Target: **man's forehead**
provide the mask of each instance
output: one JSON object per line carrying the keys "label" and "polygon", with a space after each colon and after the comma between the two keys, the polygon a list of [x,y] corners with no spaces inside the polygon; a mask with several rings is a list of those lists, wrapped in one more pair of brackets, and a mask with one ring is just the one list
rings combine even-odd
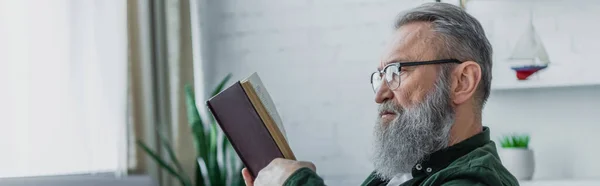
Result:
{"label": "man's forehead", "polygon": [[390,63],[394,62],[398,62],[417,61],[424,58],[429,57],[425,55],[431,54],[425,49],[431,44],[430,39],[432,34],[429,23],[421,22],[416,22],[405,25],[396,30],[393,34],[389,44],[384,55],[381,60],[379,68],[381,68]]}
{"label": "man's forehead", "polygon": [[382,68],[391,63],[400,62],[400,63],[403,62],[416,61],[411,59],[415,59],[407,56],[400,53],[396,55],[389,56],[386,58],[381,60],[381,62],[378,68],[379,69],[381,70]]}

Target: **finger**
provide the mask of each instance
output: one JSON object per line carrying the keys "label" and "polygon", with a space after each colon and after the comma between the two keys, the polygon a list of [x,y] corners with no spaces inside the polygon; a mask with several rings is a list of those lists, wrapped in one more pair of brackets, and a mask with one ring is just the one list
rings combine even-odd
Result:
{"label": "finger", "polygon": [[245,185],[248,186],[253,186],[254,180],[253,182],[253,178],[251,174],[247,168],[243,168],[242,171],[242,175],[245,182]]}
{"label": "finger", "polygon": [[288,161],[291,161],[286,159],[280,158],[276,158],[272,160],[270,164],[276,165],[277,164],[282,164]]}
{"label": "finger", "polygon": [[310,162],[303,161],[299,162],[302,167],[307,167],[315,172],[316,172],[316,166],[311,162]]}

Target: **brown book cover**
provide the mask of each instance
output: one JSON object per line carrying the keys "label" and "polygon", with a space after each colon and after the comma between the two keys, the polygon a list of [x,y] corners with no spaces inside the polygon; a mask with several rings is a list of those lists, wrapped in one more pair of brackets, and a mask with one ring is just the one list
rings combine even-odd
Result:
{"label": "brown book cover", "polygon": [[276,158],[296,159],[295,158],[285,138],[283,126],[272,101],[256,72],[249,77],[235,83],[223,91],[207,101],[208,107],[226,136],[227,136],[238,155],[246,166],[254,176],[257,176],[258,172]]}

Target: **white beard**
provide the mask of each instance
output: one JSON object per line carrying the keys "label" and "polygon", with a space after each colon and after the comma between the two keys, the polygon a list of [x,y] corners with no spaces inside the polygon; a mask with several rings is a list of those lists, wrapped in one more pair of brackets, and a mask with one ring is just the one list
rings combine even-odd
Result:
{"label": "white beard", "polygon": [[455,114],[451,102],[449,94],[449,86],[447,74],[440,70],[441,74],[436,82],[434,90],[428,94],[422,102],[410,107],[404,109],[388,100],[380,105],[379,109],[380,113],[385,111],[394,112],[397,117],[393,120],[387,122],[378,117],[375,129],[375,139],[373,160],[375,169],[379,177],[388,180],[401,173],[410,173],[414,165],[420,161],[427,155],[444,148],[448,146],[450,139],[450,130],[454,121]]}

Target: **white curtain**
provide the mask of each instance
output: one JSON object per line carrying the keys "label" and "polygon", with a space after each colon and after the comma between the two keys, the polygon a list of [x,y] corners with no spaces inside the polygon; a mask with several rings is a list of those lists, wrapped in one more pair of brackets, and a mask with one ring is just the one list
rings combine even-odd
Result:
{"label": "white curtain", "polygon": [[0,0],[0,177],[11,177],[72,174],[103,172],[124,172],[127,168],[126,164],[127,78],[127,42],[126,1],[120,0]]}
{"label": "white curtain", "polygon": [[[158,132],[162,133],[170,143],[176,156],[188,177],[193,179],[195,174],[196,157],[191,130],[188,123],[184,88],[185,84],[194,85],[194,69],[191,20],[190,13],[190,0],[129,0],[127,9],[129,30],[129,75],[131,120],[130,124],[132,140],[141,140],[168,162],[171,162],[164,145],[158,142]],[[147,173],[156,179],[161,185],[170,186],[179,184],[175,179],[162,169],[142,150],[131,144],[129,150],[130,154],[129,163],[132,167],[132,173]]]}

